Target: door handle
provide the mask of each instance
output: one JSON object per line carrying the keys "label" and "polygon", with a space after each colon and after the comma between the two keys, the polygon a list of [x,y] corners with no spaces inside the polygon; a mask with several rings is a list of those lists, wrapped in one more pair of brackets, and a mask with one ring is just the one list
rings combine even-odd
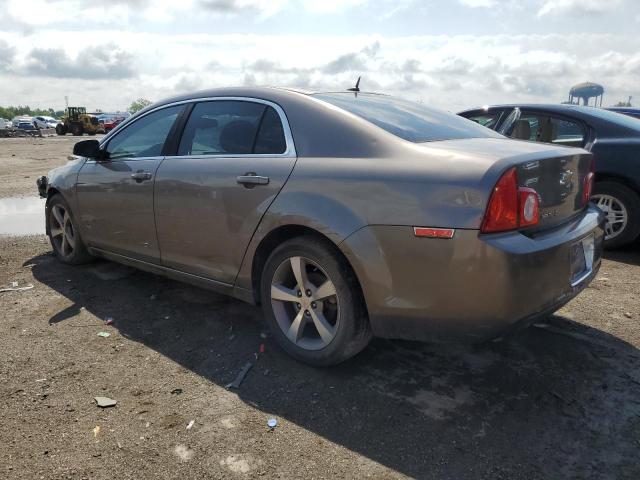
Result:
{"label": "door handle", "polygon": [[135,180],[136,182],[140,183],[144,181],[149,180],[152,178],[152,174],[149,172],[138,171],[138,172],[131,174],[131,178]]}
{"label": "door handle", "polygon": [[253,186],[258,185],[267,185],[269,182],[269,177],[260,176],[253,172],[249,172],[244,175],[236,177],[237,183],[245,185],[245,187],[249,188],[253,188]]}

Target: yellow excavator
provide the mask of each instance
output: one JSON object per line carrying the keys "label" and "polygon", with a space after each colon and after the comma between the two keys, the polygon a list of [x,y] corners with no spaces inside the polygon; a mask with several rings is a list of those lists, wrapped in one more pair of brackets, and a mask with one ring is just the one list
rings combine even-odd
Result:
{"label": "yellow excavator", "polygon": [[75,136],[80,136],[86,133],[90,135],[94,135],[97,133],[105,133],[104,127],[99,122],[96,116],[86,113],[86,107],[68,107],[60,123],[56,127],[56,133],[59,135],[65,135],[70,132]]}

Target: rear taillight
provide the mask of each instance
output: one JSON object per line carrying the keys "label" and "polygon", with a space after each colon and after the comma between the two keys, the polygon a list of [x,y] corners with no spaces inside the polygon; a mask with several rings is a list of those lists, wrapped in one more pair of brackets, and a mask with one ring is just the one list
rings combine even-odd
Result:
{"label": "rear taillight", "polygon": [[535,190],[527,187],[518,187],[516,167],[513,167],[503,174],[492,191],[481,230],[482,233],[495,233],[535,225],[539,222],[539,196]]}
{"label": "rear taillight", "polygon": [[595,174],[595,160],[592,158],[590,166],[590,172],[585,176],[583,180],[582,201],[582,205],[586,206],[589,202],[592,192]]}

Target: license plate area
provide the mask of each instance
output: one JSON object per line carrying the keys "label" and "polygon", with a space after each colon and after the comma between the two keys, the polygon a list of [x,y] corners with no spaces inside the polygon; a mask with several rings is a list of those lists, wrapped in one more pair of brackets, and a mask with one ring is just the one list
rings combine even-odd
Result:
{"label": "license plate area", "polygon": [[571,245],[570,252],[571,278],[571,285],[572,287],[576,286],[592,274],[595,257],[595,235],[592,234]]}

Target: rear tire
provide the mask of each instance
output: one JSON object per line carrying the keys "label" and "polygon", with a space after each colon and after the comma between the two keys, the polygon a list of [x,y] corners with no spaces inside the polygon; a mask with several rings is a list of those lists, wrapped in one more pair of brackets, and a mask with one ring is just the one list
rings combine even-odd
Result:
{"label": "rear tire", "polygon": [[[353,273],[333,245],[324,240],[308,236],[302,236],[287,241],[274,250],[266,261],[261,278],[261,302],[266,322],[280,347],[299,361],[315,366],[327,366],[337,364],[355,355],[367,346],[372,337],[362,293]],[[299,279],[305,285],[301,289]]]}
{"label": "rear tire", "polygon": [[63,263],[76,265],[86,263],[94,259],[88,252],[84,243],[76,226],[76,222],[67,203],[61,195],[55,194],[50,199],[47,204],[46,214],[47,230],[48,234],[55,256]]}
{"label": "rear tire", "polygon": [[83,127],[80,125],[72,125],[71,129],[71,133],[75,136],[81,136],[83,133]]}
{"label": "rear tire", "polygon": [[606,213],[608,223],[605,230],[606,235],[604,244],[605,248],[614,249],[627,245],[635,241],[640,235],[640,198],[637,193],[621,183],[613,181],[603,181],[595,184],[592,201]]}

